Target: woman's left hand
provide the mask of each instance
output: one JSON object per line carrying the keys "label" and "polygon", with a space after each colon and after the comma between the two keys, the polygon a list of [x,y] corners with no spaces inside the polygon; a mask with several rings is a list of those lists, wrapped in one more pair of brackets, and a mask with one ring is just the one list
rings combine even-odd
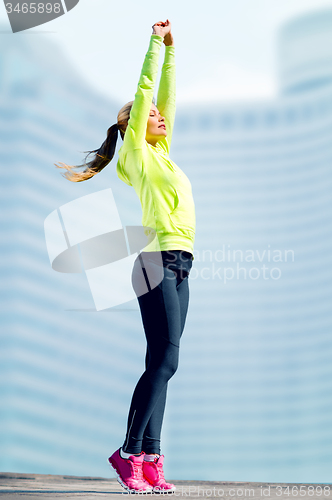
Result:
{"label": "woman's left hand", "polygon": [[165,23],[160,22],[155,24],[163,27],[168,26],[170,29],[169,33],[166,34],[164,38],[163,43],[167,46],[174,46],[174,41],[173,36],[171,32],[171,24],[169,20],[167,19]]}

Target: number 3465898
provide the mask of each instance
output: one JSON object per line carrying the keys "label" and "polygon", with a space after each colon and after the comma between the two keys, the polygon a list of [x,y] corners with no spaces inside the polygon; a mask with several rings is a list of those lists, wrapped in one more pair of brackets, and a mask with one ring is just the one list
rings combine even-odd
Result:
{"label": "number 3465898", "polygon": [[61,3],[57,3],[53,4],[49,3],[36,2],[38,3],[23,3],[22,5],[19,3],[15,4],[11,3],[5,3],[6,9],[8,14],[16,12],[17,13],[37,13],[35,14],[42,13],[61,13]]}

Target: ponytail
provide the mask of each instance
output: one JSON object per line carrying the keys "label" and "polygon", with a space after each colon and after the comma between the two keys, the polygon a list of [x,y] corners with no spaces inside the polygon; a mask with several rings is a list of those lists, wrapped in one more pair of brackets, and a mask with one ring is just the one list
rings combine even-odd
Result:
{"label": "ponytail", "polygon": [[[67,171],[61,175],[64,177],[73,182],[80,182],[89,179],[105,168],[114,157],[119,131],[123,141],[130,115],[130,111],[133,103],[133,101],[129,102],[118,112],[118,121],[108,129],[106,139],[100,147],[100,148],[96,150],[88,151],[83,164],[75,166],[71,166],[61,162],[59,164],[53,164],[58,168],[64,169]],[[89,155],[94,153],[94,158],[87,163],[86,161]],[[74,169],[80,168],[85,167],[85,169],[81,172],[75,172]]]}

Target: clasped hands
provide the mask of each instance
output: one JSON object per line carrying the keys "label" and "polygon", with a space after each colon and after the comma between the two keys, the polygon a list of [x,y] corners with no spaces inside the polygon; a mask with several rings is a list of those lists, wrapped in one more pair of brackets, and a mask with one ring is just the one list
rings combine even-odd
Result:
{"label": "clasped hands", "polygon": [[166,46],[174,46],[174,42],[173,37],[171,31],[171,24],[169,20],[168,19],[164,22],[160,21],[156,23],[152,26],[153,30],[153,34],[159,35],[165,39],[163,41]]}

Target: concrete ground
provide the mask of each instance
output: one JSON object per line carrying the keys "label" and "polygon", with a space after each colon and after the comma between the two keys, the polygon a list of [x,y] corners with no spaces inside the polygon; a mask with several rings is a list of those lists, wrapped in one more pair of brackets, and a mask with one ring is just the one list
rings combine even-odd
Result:
{"label": "concrete ground", "polygon": [[115,479],[110,479],[99,477],[83,477],[71,476],[13,473],[0,473],[0,497],[4,499],[13,500],[73,499],[96,500],[107,498],[109,500],[119,500],[121,495],[128,495],[146,498],[146,500],[164,497],[183,497],[187,499],[208,498],[224,498],[228,500],[237,500],[249,498],[255,499],[290,500],[295,497],[316,500],[320,497],[323,500],[332,499],[332,484],[262,483],[245,482],[209,481],[200,481],[168,480],[176,485],[177,489],[173,494],[154,494],[136,495],[126,492]]}

